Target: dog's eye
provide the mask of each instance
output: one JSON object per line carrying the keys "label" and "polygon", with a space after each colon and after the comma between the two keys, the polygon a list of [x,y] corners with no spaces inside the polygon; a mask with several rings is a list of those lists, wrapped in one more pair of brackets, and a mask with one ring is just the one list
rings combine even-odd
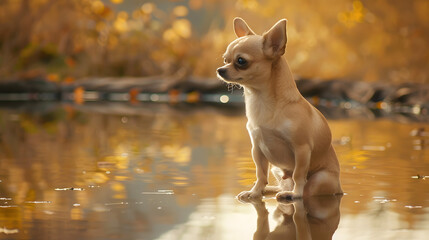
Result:
{"label": "dog's eye", "polygon": [[240,65],[245,65],[247,62],[244,58],[240,57],[237,58],[237,63]]}

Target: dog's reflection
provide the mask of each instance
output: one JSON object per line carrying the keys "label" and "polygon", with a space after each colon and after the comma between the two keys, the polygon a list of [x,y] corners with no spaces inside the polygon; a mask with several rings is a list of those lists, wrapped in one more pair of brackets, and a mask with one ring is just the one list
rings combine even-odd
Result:
{"label": "dog's reflection", "polygon": [[254,240],[279,239],[286,240],[286,239],[309,240],[319,240],[331,239],[338,226],[340,219],[340,212],[339,207],[342,196],[325,196],[321,197],[311,197],[284,203],[279,202],[277,207],[273,214],[273,218],[276,223],[275,229],[270,233],[269,220],[269,214],[264,202],[260,200],[251,202],[255,208],[258,214],[257,225],[257,229],[254,235]]}

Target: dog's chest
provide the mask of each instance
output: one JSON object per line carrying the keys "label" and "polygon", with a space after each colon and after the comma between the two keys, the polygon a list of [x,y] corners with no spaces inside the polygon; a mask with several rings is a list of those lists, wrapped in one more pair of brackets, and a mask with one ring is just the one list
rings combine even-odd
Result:
{"label": "dog's chest", "polygon": [[272,164],[283,169],[293,169],[295,163],[294,158],[294,154],[292,146],[290,139],[290,135],[289,130],[290,130],[289,121],[284,121],[282,127],[276,129],[272,129],[267,127],[261,126],[249,126],[249,133],[251,136],[254,145],[260,149],[263,154],[268,160]]}

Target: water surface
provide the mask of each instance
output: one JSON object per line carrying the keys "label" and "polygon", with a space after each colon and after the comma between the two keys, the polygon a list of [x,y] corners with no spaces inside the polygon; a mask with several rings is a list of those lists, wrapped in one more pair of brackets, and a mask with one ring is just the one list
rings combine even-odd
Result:
{"label": "water surface", "polygon": [[[240,191],[250,189],[255,178],[254,167],[250,153],[250,142],[245,127],[246,120],[241,108],[222,110],[211,107],[185,107],[156,104],[128,106],[107,103],[100,106],[84,105],[26,105],[0,109],[0,239],[246,239],[271,237],[294,238],[296,230],[291,217],[282,214],[300,207],[280,206],[270,197],[255,205],[238,202],[235,197]],[[400,116],[394,119],[375,118],[367,114],[349,118],[342,118],[328,113],[334,144],[342,169],[341,180],[346,195],[336,200],[316,200],[304,203],[305,209],[298,212],[305,217],[314,239],[323,238],[344,239],[427,239],[429,232],[429,190],[429,163],[429,124],[416,122]],[[326,208],[331,215],[321,216],[312,212],[323,213]]]}

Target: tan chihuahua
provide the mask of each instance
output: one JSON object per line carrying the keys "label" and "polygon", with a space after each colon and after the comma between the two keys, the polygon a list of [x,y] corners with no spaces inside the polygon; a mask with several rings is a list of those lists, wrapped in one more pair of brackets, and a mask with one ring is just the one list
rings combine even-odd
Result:
{"label": "tan chihuahua", "polygon": [[[250,191],[241,192],[237,197],[242,200],[256,198],[260,198],[264,192],[273,190],[278,191],[276,196],[278,200],[291,200],[305,196],[324,195],[329,195],[342,193],[339,179],[340,169],[336,154],[331,143],[331,133],[325,117],[303,97],[298,90],[284,55],[287,41],[286,30],[287,19],[280,20],[267,32],[261,36],[254,33],[242,18],[234,18],[234,29],[237,39],[230,43],[224,55],[225,65],[217,69],[218,77],[226,82],[240,84],[244,89],[247,121],[247,128],[252,142],[252,155],[256,168],[257,181]],[[279,182],[279,187],[267,188],[269,163],[273,166],[272,171]]]}

